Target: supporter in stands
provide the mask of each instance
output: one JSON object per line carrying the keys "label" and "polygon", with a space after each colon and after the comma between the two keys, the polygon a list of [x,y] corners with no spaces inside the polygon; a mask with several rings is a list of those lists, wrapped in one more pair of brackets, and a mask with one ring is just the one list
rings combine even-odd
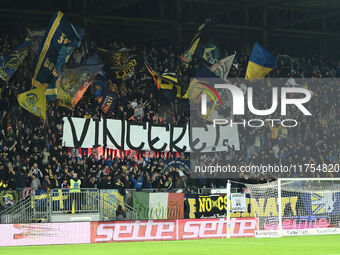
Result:
{"label": "supporter in stands", "polygon": [[26,166],[21,166],[23,167],[19,168],[20,166],[20,164],[17,168],[17,170],[15,172],[15,184],[16,190],[21,191],[23,191],[25,189],[26,185],[27,174],[26,173]]}
{"label": "supporter in stands", "polygon": [[51,180],[51,188],[60,188],[61,186],[59,179],[57,174],[54,174],[53,178]]}
{"label": "supporter in stands", "polygon": [[49,164],[49,159],[51,154],[48,152],[46,146],[43,150],[43,152],[41,154],[41,162],[43,166],[47,166],[45,165]]}
{"label": "supporter in stands", "polygon": [[126,189],[130,189],[134,187],[132,186],[131,183],[130,179],[128,175],[125,175],[125,177],[123,177],[123,184],[125,188]]}
{"label": "supporter in stands", "polygon": [[124,210],[121,205],[118,205],[116,212],[116,220],[121,220],[121,221],[125,220],[126,216],[126,212]]}
{"label": "supporter in stands", "polygon": [[130,177],[130,179],[134,184],[133,188],[137,190],[141,190],[142,189],[143,181],[144,176],[143,175],[139,175],[137,178],[137,180],[133,177],[135,177],[135,174],[132,174]]}
{"label": "supporter in stands", "polygon": [[30,177],[31,177],[31,183],[30,187],[33,193],[36,192],[34,191],[41,188],[41,184],[39,178],[37,178],[36,174],[32,173],[31,173],[27,176]]}
{"label": "supporter in stands", "polygon": [[66,179],[64,179],[63,182],[60,187],[62,188],[60,189],[64,189],[69,188],[69,187],[68,183]]}
{"label": "supporter in stands", "polygon": [[149,174],[146,173],[146,178],[144,179],[143,188],[144,189],[152,189],[152,180]]}
{"label": "supporter in stands", "polygon": [[178,188],[186,188],[187,184],[186,183],[186,177],[187,176],[184,175],[180,176],[180,177],[176,179],[175,187]]}
{"label": "supporter in stands", "polygon": [[114,183],[112,179],[111,175],[107,175],[106,178],[103,179],[105,179],[99,187],[101,189],[113,189],[114,187]]}
{"label": "supporter in stands", "polygon": [[43,180],[41,184],[41,188],[44,190],[48,190],[48,191],[53,187],[51,183],[50,179],[48,175],[46,175]]}
{"label": "supporter in stands", "polygon": [[[34,190],[40,188],[40,180],[44,186],[67,188],[73,173],[77,174],[85,187],[117,187],[122,194],[124,190],[132,188],[141,189],[184,188],[190,186],[225,186],[225,182],[201,179],[196,181],[179,174],[176,168],[166,170],[166,164],[160,160],[145,155],[137,163],[131,158],[121,158],[115,155],[110,158],[98,155],[98,150],[94,148],[90,155],[90,150],[86,149],[72,151],[61,144],[62,130],[62,118],[71,116],[78,117],[105,117],[135,121],[152,121],[156,123],[170,123],[178,125],[188,124],[189,111],[181,107],[180,99],[168,104],[163,94],[159,92],[152,79],[143,66],[137,69],[132,78],[125,81],[114,81],[118,90],[116,103],[112,114],[104,116],[94,99],[93,90],[89,89],[77,105],[72,111],[59,107],[54,103],[48,102],[47,121],[43,123],[17,105],[16,95],[31,88],[31,81],[34,65],[34,54],[29,54],[24,63],[13,76],[9,82],[0,81],[0,189],[22,189],[29,186]],[[287,162],[305,162],[330,163],[339,162],[339,100],[340,88],[336,83],[321,87],[307,84],[315,95],[322,96],[323,100],[312,99],[313,125],[308,124],[302,116],[292,116],[302,119],[303,131],[291,131],[278,126],[268,126],[251,133],[244,129],[239,128],[241,151],[230,150],[226,157],[234,165],[264,162],[275,164]],[[336,77],[340,75],[340,64],[331,58],[315,57],[286,57],[278,59],[276,68],[270,73],[271,77],[285,77],[295,86],[292,79],[310,77]],[[134,48],[145,49],[145,55],[149,56],[151,65],[161,72],[168,68],[179,70],[181,65],[176,56],[184,50],[170,45],[164,46],[158,42],[152,45],[139,43]],[[233,62],[238,64],[231,68],[229,76],[233,78],[244,77],[248,59],[241,49]],[[75,64],[93,54],[97,46],[94,42],[86,42],[83,47],[75,51],[70,60]],[[5,35],[6,40],[0,42],[0,53],[8,52],[16,46],[14,38]],[[194,72],[198,59],[194,58],[193,64],[184,72],[183,85]],[[267,87],[257,92],[262,102],[271,102],[271,93],[266,93]]]}
{"label": "supporter in stands", "polygon": [[117,179],[117,180],[114,186],[115,189],[118,189],[119,193],[124,196],[125,194],[125,188],[123,183],[120,177],[118,178]]}

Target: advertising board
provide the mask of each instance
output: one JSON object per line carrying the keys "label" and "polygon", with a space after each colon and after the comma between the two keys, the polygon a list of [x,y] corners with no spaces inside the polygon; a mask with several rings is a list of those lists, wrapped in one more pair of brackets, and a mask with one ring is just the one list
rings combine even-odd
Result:
{"label": "advertising board", "polygon": [[[91,243],[104,242],[144,241],[159,240],[182,240],[193,239],[216,238],[223,238],[227,236],[227,221],[224,217],[219,219],[193,219],[171,220],[155,220],[133,221],[107,222],[91,222]],[[231,237],[253,237],[255,232],[257,222],[255,218],[231,218]]]}
{"label": "advertising board", "polygon": [[0,246],[12,246],[35,245],[69,244],[90,243],[90,222],[86,222],[80,223],[47,223],[25,224],[0,224]]}

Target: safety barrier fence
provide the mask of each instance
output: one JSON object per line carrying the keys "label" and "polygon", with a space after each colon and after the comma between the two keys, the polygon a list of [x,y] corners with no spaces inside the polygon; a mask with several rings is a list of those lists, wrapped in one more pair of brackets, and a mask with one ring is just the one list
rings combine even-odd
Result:
{"label": "safety barrier fence", "polygon": [[55,189],[50,192],[49,197],[51,207],[51,213],[100,213],[100,193],[98,189],[83,189],[78,192],[71,192],[66,189]]}
{"label": "safety barrier fence", "polygon": [[[34,192],[25,192],[21,193],[14,190],[4,191],[1,193],[5,202],[4,207],[0,208],[0,223],[21,223],[50,222],[51,215],[62,214],[72,214],[88,213],[99,214],[101,220],[106,221],[121,219],[122,220],[147,219],[166,219],[183,218],[184,198],[180,198],[174,201],[173,200],[176,195],[167,195],[170,194],[185,194],[201,195],[217,193],[226,193],[226,189],[206,189],[202,188],[188,191],[183,189],[164,190],[152,189],[143,189],[143,194],[153,194],[148,197],[137,199],[138,203],[133,203],[133,194],[141,193],[141,191],[133,189],[125,189],[125,196],[121,195],[118,190],[111,189],[107,190],[91,189],[82,189],[78,192],[71,193],[69,189],[54,189],[47,192],[43,190],[37,190]],[[124,213],[117,218],[116,212],[119,205],[123,207]],[[158,208],[154,208],[153,203],[157,198],[160,202]]]}
{"label": "safety barrier fence", "polygon": [[133,220],[137,218],[133,208],[124,203],[124,197],[120,195],[118,199],[119,193],[115,190],[82,189],[78,192],[72,192],[68,189],[54,189],[47,193],[42,193],[38,195],[34,193],[24,199],[19,201],[16,205],[7,208],[0,212],[1,216],[1,223],[26,223],[49,222],[52,215],[69,214],[97,214],[100,219],[104,221],[111,220],[116,220],[116,212],[120,204],[125,214],[124,220]]}

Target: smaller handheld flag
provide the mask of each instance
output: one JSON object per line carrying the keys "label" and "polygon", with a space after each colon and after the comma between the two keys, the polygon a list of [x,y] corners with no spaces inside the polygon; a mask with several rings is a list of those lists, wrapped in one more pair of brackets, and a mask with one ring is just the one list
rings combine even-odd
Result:
{"label": "smaller handheld flag", "polygon": [[220,60],[216,63],[210,67],[210,71],[214,72],[215,74],[216,75],[224,80],[227,80],[228,75],[231,67],[233,63],[236,53],[233,54],[224,58]]}

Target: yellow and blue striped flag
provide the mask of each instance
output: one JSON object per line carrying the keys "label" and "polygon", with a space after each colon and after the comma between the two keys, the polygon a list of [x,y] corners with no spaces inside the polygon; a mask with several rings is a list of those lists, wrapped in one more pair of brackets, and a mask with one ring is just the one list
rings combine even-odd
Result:
{"label": "yellow and blue striped flag", "polygon": [[263,78],[275,67],[276,63],[276,58],[273,54],[256,42],[254,45],[248,64],[246,72],[246,79],[249,80],[259,79]]}

